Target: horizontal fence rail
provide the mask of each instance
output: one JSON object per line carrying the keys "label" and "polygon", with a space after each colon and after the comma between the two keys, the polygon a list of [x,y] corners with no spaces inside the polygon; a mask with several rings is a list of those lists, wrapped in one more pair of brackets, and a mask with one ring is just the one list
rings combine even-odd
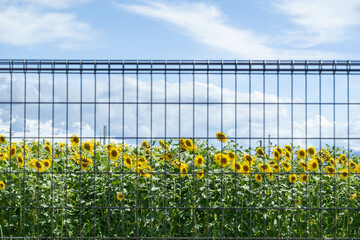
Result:
{"label": "horizontal fence rail", "polygon": [[0,239],[315,239],[360,239],[360,93],[360,60],[148,60],[0,59]]}

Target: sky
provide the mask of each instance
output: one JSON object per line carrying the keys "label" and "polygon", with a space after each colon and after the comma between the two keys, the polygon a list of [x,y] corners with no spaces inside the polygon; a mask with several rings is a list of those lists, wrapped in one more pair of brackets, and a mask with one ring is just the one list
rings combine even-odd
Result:
{"label": "sky", "polygon": [[[68,0],[58,1],[36,0],[0,0],[0,58],[5,59],[236,59],[244,60],[255,59],[345,59],[357,60],[360,18],[360,0],[265,0],[243,1],[236,0],[218,1],[213,0],[187,1],[154,0],[150,1],[124,0]],[[80,125],[84,136],[102,135],[102,126],[110,124],[111,136],[134,136],[137,127],[139,136],[165,136],[165,119],[167,136],[193,136],[206,137],[208,118],[211,137],[221,128],[220,105],[211,105],[209,117],[205,105],[183,105],[179,111],[179,105],[170,105],[165,108],[164,104],[152,105],[126,105],[124,110],[121,104],[112,104],[110,112],[108,104],[70,104],[67,113],[65,104],[48,105],[24,104],[12,105],[2,104],[0,111],[0,131],[5,136],[11,121],[16,136],[23,137],[25,128],[27,136],[51,136],[54,129],[54,135],[64,137],[73,133],[79,134]],[[289,137],[291,127],[291,115],[293,115],[293,133],[295,137],[338,137],[346,138],[348,124],[351,137],[360,137],[358,105],[351,105],[348,120],[346,105],[322,106],[321,116],[318,105],[309,105],[306,112],[305,105],[295,105],[292,113],[289,105],[281,105],[278,112],[275,106],[266,106],[264,119],[262,105],[252,107],[251,136],[277,135],[277,120],[280,124],[279,137]],[[93,75],[83,76],[83,84],[81,88],[79,75],[70,75],[67,89],[65,75],[56,75],[54,81],[55,101],[64,102],[67,90],[70,100],[94,102],[95,95],[98,102],[109,100],[108,83],[111,82],[110,101],[122,102],[122,89],[126,93],[125,100],[134,101],[137,88],[140,101],[150,101],[150,75],[141,76],[137,81],[134,75],[125,76],[113,75],[109,81],[106,76],[98,76],[96,87]],[[39,91],[39,75],[26,74],[26,89],[24,74],[14,74],[11,96],[10,74],[0,74],[0,101],[24,101],[36,103],[39,98],[44,102],[53,100],[49,91],[53,86],[51,75],[41,74]],[[164,103],[166,86],[167,100],[177,101],[181,92],[182,101],[192,101],[194,89],[196,101],[206,101],[206,78],[198,75],[194,85],[191,78],[184,76],[179,89],[178,79],[169,76],[165,85],[164,76],[155,76],[153,94],[155,100]],[[337,76],[335,82],[332,76],[308,76],[307,101],[318,102],[322,91],[321,102],[346,102],[347,86],[346,76]],[[280,76],[279,99],[276,90],[276,76],[267,76],[265,90],[263,94],[262,76],[253,76],[251,99],[262,103],[264,94],[267,102],[290,102],[290,76]],[[239,101],[249,99],[248,76],[238,76],[238,89],[235,89],[235,76],[225,77],[222,90],[219,76],[211,76],[210,93],[213,102],[220,102],[220,92],[224,92],[224,101],[234,103],[236,94]],[[223,114],[223,130],[229,137],[250,136],[249,115],[248,105],[226,104]],[[294,77],[294,102],[305,103],[305,76]],[[358,76],[350,76],[350,102],[360,103],[358,92],[360,86]],[[294,141],[302,145],[322,146],[327,143],[334,144],[334,140],[302,140]],[[352,149],[360,150],[359,140],[354,140],[349,144]],[[338,139],[336,144],[347,147],[348,141]],[[322,81],[322,88],[319,92],[319,81]],[[245,145],[248,141],[238,140]],[[251,144],[258,144],[255,138]],[[54,123],[51,117],[54,111]],[[263,132],[263,123],[267,126]]]}
{"label": "sky", "polygon": [[265,0],[243,1],[236,0],[218,1],[214,0],[194,1],[184,1],[158,0],[154,1],[122,0],[68,0],[58,1],[36,0],[0,0],[0,53],[2,58],[33,58],[106,59],[321,59],[357,59],[360,17],[360,0],[295,0],[291,1],[281,0]]}

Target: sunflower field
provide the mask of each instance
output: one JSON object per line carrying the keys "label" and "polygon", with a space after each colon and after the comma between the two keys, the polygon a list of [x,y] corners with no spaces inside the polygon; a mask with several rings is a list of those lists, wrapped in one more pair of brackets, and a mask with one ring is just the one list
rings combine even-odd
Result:
{"label": "sunflower field", "polygon": [[30,140],[13,142],[0,135],[0,237],[10,238],[15,236],[68,238],[105,237],[119,238],[124,237],[221,237],[258,238],[267,237],[290,238],[333,238],[360,237],[359,199],[357,195],[360,189],[359,176],[360,170],[359,157],[344,149],[327,146],[321,149],[307,148],[292,145],[260,147],[245,149],[233,140],[229,140],[224,133],[220,132],[216,134],[220,147],[210,144],[206,140],[194,139],[173,139],[144,141],[137,146],[118,143],[104,144],[92,139],[83,139],[73,134],[68,143]]}

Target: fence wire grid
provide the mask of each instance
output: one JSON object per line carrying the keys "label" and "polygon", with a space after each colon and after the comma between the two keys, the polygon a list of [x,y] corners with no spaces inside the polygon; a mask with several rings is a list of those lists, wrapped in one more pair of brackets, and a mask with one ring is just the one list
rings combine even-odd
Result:
{"label": "fence wire grid", "polygon": [[2,59],[0,66],[0,239],[320,239],[360,239],[359,175],[360,127],[360,61],[271,60],[265,61],[218,60],[18,60]]}

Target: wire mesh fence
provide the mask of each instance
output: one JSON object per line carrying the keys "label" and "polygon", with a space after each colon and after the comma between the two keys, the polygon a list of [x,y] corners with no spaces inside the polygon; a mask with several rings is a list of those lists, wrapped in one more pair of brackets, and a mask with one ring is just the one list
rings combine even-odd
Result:
{"label": "wire mesh fence", "polygon": [[2,239],[252,239],[360,239],[359,200],[356,193],[360,190],[359,176],[360,126],[359,106],[360,102],[360,61],[214,61],[112,60],[0,60],[0,234]]}

